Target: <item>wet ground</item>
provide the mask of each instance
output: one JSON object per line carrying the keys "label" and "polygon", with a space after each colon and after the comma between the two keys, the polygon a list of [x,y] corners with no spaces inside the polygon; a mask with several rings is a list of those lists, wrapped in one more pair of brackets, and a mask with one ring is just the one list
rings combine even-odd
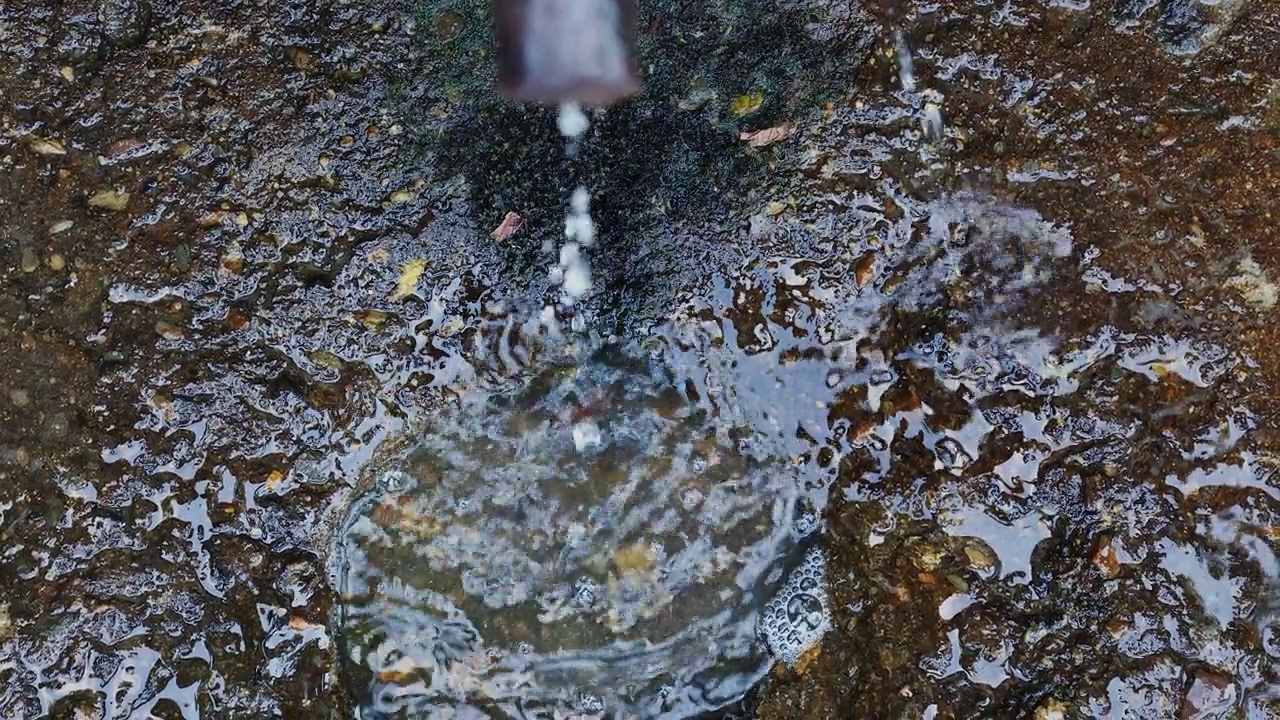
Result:
{"label": "wet ground", "polygon": [[[396,454],[477,394],[518,388],[543,367],[532,342],[502,331],[554,297],[547,280],[571,188],[588,185],[599,239],[591,257],[597,287],[578,313],[599,334],[639,343],[689,404],[714,400],[790,471],[818,511],[830,628],[817,648],[774,668],[734,713],[768,717],[1278,717],[1280,709],[1280,597],[1276,297],[1280,260],[1280,9],[1270,2],[942,2],[868,6],[816,0],[646,4],[640,16],[645,93],[595,118],[576,158],[567,158],[551,112],[509,106],[493,96],[483,2],[74,1],[0,6],[0,364],[0,717],[351,717],[368,685],[346,665],[334,551],[352,506]],[[520,231],[500,242],[488,234],[513,210],[525,218]]]}

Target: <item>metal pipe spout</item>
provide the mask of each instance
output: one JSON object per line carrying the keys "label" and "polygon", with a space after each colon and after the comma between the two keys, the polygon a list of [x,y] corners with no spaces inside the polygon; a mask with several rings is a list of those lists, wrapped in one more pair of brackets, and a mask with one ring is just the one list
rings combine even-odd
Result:
{"label": "metal pipe spout", "polygon": [[610,105],[635,93],[640,89],[634,54],[636,12],[635,0],[491,0],[497,44],[498,90],[505,96],[516,101],[549,104],[577,103],[592,106]]}

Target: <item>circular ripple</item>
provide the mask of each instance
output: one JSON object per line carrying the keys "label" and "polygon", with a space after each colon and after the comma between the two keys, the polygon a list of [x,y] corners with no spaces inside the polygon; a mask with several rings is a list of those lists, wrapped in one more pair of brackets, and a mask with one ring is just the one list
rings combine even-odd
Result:
{"label": "circular ripple", "polygon": [[[435,706],[515,704],[586,712],[599,705],[633,716],[687,717],[741,696],[768,668],[755,623],[768,598],[767,579],[811,523],[799,522],[799,483],[792,465],[761,454],[749,428],[732,425],[713,400],[691,396],[662,367],[608,348],[581,365],[548,367],[517,391],[470,403],[440,421],[384,467],[385,482],[352,510],[341,543],[340,635],[355,693],[370,711],[389,716],[410,716]],[[821,588],[810,583],[785,604],[801,642],[826,621]]]}

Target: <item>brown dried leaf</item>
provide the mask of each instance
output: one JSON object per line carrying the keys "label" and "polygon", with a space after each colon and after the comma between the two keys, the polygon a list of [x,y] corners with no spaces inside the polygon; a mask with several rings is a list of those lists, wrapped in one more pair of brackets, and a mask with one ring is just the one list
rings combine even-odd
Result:
{"label": "brown dried leaf", "polygon": [[741,131],[740,140],[745,141],[749,147],[762,147],[776,143],[789,137],[795,130],[795,125],[789,121],[780,125],[754,131]]}
{"label": "brown dried leaf", "polygon": [[798,675],[802,676],[806,674],[810,667],[817,659],[821,654],[821,644],[816,644],[803,652],[797,660],[793,668],[794,672]]}
{"label": "brown dried leaf", "polygon": [[155,330],[157,334],[166,339],[174,341],[181,340],[184,336],[183,330],[178,326],[172,323],[162,320],[155,323]]}
{"label": "brown dried leaf", "polygon": [[874,252],[866,252],[859,260],[855,268],[855,281],[858,288],[864,288],[870,281],[874,273],[876,256]]}
{"label": "brown dried leaf", "polygon": [[107,145],[105,153],[108,157],[127,153],[142,147],[143,141],[137,138],[131,137],[124,137],[116,140]]}
{"label": "brown dried leaf", "polygon": [[216,210],[205,214],[199,218],[198,225],[202,228],[207,229],[219,226],[224,221],[227,216],[226,212],[220,210]]}
{"label": "brown dried leaf", "polygon": [[506,214],[500,224],[490,233],[490,237],[498,242],[502,242],[508,239],[518,231],[523,223],[523,218],[517,213],[509,211]]}
{"label": "brown dried leaf", "polygon": [[1120,563],[1111,536],[1103,534],[1095,540],[1092,556],[1092,563],[1108,578],[1114,577],[1118,572]]}

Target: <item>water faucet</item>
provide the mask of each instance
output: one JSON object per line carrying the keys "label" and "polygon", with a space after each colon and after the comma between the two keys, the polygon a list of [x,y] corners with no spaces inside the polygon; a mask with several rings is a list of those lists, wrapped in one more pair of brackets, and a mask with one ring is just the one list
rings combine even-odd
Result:
{"label": "water faucet", "polygon": [[576,103],[592,106],[609,105],[633,94],[641,88],[635,67],[634,48],[636,15],[635,0],[491,0],[497,44],[498,91],[515,101],[548,104]]}

